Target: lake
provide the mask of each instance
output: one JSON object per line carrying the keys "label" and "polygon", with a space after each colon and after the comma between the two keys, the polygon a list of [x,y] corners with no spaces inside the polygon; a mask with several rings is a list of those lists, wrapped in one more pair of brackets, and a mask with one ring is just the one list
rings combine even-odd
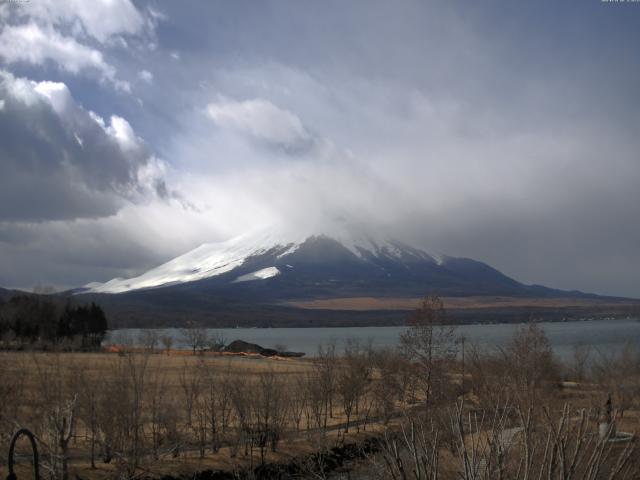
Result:
{"label": "lake", "polygon": [[[287,350],[301,352],[311,356],[317,353],[318,345],[335,341],[340,351],[348,338],[354,338],[364,342],[370,342],[375,347],[392,347],[398,345],[399,335],[407,327],[386,327],[303,328],[236,328],[208,329],[209,334],[221,334],[227,342],[239,339],[266,347],[284,346]],[[610,354],[624,347],[628,341],[640,345],[640,319],[621,319],[619,320],[593,320],[539,323],[544,329],[557,356],[566,359],[572,358],[575,345],[591,345],[597,353]],[[515,332],[523,324],[483,324],[457,326],[459,336],[463,334],[467,342],[483,347],[503,347],[509,342]],[[138,344],[143,330],[137,329],[111,330],[105,340],[105,344],[113,343],[134,345]],[[174,338],[174,348],[187,347],[180,329],[158,329],[160,335],[169,335]]]}

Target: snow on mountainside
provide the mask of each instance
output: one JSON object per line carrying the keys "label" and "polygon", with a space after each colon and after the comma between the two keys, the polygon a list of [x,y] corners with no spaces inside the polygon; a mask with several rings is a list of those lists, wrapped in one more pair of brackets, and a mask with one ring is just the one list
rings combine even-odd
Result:
{"label": "snow on mountainside", "polygon": [[120,293],[132,290],[151,288],[166,285],[190,282],[219,275],[230,271],[242,265],[247,258],[265,253],[277,248],[283,255],[296,244],[292,242],[283,242],[281,238],[276,237],[267,233],[257,235],[244,235],[233,238],[225,242],[204,244],[185,254],[146,272],[139,276],[128,279],[116,278],[102,284],[93,283],[85,285],[86,291],[98,293]]}
{"label": "snow on mountainside", "polygon": [[[116,278],[104,283],[93,282],[84,286],[82,293],[121,293],[130,291],[191,282],[219,276],[242,266],[250,259],[265,255],[273,255],[277,260],[292,254],[312,238],[330,238],[339,244],[358,258],[366,261],[383,259],[399,261],[409,258],[442,265],[443,257],[430,255],[423,251],[400,243],[345,231],[328,235],[287,235],[274,229],[239,236],[225,242],[205,244],[189,252],[133,278],[126,279]],[[236,276],[233,283],[251,280],[265,280],[274,277],[282,273],[274,266]]]}
{"label": "snow on mountainside", "polygon": [[[520,298],[590,298],[594,295],[557,290],[537,285],[525,285],[482,262],[467,258],[430,255],[423,250],[397,242],[334,227],[329,235],[318,235],[316,229],[291,235],[277,227],[240,236],[224,242],[206,244],[133,278],[112,280],[105,283],[92,283],[74,291],[81,301],[99,303],[119,327],[160,326],[177,326],[186,318],[211,326],[223,327],[242,326],[350,326],[403,324],[407,314],[403,309],[375,308],[395,299],[415,299],[430,294],[451,298],[457,297]],[[470,321],[508,319],[522,321],[530,318],[531,310],[516,303],[503,309],[485,308],[460,309],[455,314]],[[554,307],[546,310],[549,319],[567,318],[567,310]],[[303,307],[318,301],[337,301],[344,303],[331,303],[332,308],[319,310]],[[367,310],[351,310],[350,306],[358,304],[358,299],[366,300]],[[571,315],[584,315],[583,307],[576,307]]]}
{"label": "snow on mountainside", "polygon": [[268,279],[280,274],[279,268],[275,267],[269,267],[247,274],[242,275],[236,278],[233,283],[243,282],[247,281],[260,280]]}

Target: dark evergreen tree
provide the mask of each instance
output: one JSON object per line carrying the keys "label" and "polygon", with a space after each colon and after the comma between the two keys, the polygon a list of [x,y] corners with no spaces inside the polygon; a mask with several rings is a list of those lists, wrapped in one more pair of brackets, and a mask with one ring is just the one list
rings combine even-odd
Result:
{"label": "dark evergreen tree", "polygon": [[95,348],[100,346],[108,328],[108,323],[104,312],[100,306],[96,304],[74,306],[68,299],[64,305],[62,299],[52,296],[28,295],[16,295],[6,302],[0,303],[0,336],[4,337],[8,332],[12,332],[17,340],[21,343],[32,343],[37,342],[44,345],[48,343],[57,343],[65,339],[76,339],[83,348]]}

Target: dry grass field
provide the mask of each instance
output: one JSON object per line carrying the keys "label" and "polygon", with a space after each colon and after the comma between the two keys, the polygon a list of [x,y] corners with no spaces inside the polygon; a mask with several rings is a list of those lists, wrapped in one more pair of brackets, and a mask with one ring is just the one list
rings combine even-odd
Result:
{"label": "dry grass field", "polygon": [[[438,468],[440,479],[487,480],[498,477],[466,475],[464,465],[476,461],[475,469],[496,461],[505,472],[517,470],[519,458],[535,458],[530,471],[535,479],[545,467],[554,471],[543,478],[564,479],[555,463],[567,445],[581,450],[580,478],[636,478],[609,474],[619,461],[629,473],[640,474],[640,465],[633,462],[635,442],[608,445],[608,437],[598,437],[598,425],[605,419],[616,422],[618,431],[640,432],[640,356],[631,349],[588,366],[583,351],[577,351],[573,363],[557,364],[542,330],[533,323],[521,329],[502,352],[467,351],[464,363],[451,351],[456,336],[436,337],[429,324],[414,325],[403,341],[406,350],[373,351],[354,342],[340,358],[329,345],[313,359],[265,358],[255,355],[194,354],[186,351],[144,350],[90,353],[0,352],[0,453],[6,450],[11,432],[23,425],[35,431],[39,441],[43,477],[57,480],[79,479],[192,477],[194,473],[209,470],[248,474],[248,478],[292,478],[287,476],[253,476],[259,466],[279,464],[295,469],[297,478],[330,478],[323,457],[352,445],[375,445],[375,449],[361,454],[350,467],[364,478],[393,478],[398,468],[420,457],[426,462],[421,468]],[[18,478],[29,475],[26,441],[19,444]],[[511,453],[497,452],[495,447],[507,442]],[[587,476],[595,468],[608,472],[605,476]],[[432,308],[422,312],[425,316],[439,314]],[[609,412],[605,402],[609,395],[613,404]]]}
{"label": "dry grass field", "polygon": [[[287,463],[313,452],[321,445],[336,445],[348,439],[353,441],[376,430],[376,425],[356,426],[345,436],[344,425],[346,417],[336,403],[326,417],[319,402],[314,413],[311,406],[304,413],[300,391],[313,382],[319,366],[308,359],[272,358],[249,355],[192,354],[188,351],[173,350],[169,352],[84,353],[2,352],[0,358],[2,382],[13,382],[13,387],[1,392],[11,408],[5,409],[2,421],[2,450],[6,451],[9,434],[20,425],[33,430],[39,438],[43,460],[56,449],[50,442],[54,436],[48,429],[51,420],[72,399],[76,399],[74,429],[67,450],[69,476],[94,479],[121,476],[131,460],[130,442],[133,428],[125,417],[135,410],[139,416],[140,454],[136,472],[155,477],[185,474],[209,469],[235,471],[254,467],[263,462]],[[264,415],[274,416],[280,436],[277,451],[265,443],[262,454],[255,438],[249,442],[250,451],[244,450],[247,441],[239,430],[244,423],[254,429],[261,422],[266,427]],[[96,435],[94,467],[90,461],[91,420],[96,420],[96,430],[109,431],[109,424],[120,425],[123,439],[107,438],[103,432]],[[27,440],[20,440],[17,451],[21,454],[17,472],[21,475],[29,475],[30,467],[26,466]],[[104,447],[106,443],[122,450],[106,463]],[[212,421],[218,424],[215,454],[212,449]],[[293,405],[297,402],[298,421],[294,420]],[[137,405],[131,394],[141,396]],[[154,431],[161,437],[155,442]],[[286,417],[277,417],[286,411]]]}
{"label": "dry grass field", "polygon": [[[640,301],[623,299],[557,298],[532,298],[493,296],[472,296],[468,297],[442,297],[446,309],[485,309],[541,307],[550,308],[583,307],[610,307],[640,305]],[[364,297],[349,297],[286,302],[286,304],[297,308],[327,310],[350,310],[357,311],[380,310],[405,310],[409,311],[418,308],[424,298]]]}

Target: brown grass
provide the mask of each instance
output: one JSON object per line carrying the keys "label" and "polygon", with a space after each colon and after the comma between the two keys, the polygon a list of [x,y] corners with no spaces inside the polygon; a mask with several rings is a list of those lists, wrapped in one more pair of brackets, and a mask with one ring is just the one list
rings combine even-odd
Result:
{"label": "brown grass", "polygon": [[[310,360],[295,358],[270,358],[253,355],[192,354],[184,350],[158,351],[154,354],[149,354],[145,376],[152,377],[161,372],[165,380],[165,390],[178,411],[182,412],[182,393],[180,379],[185,371],[195,371],[197,366],[204,364],[207,370],[238,377],[248,384],[257,383],[260,373],[273,372],[291,382],[315,368]],[[26,400],[38,397],[40,377],[36,371],[44,365],[58,364],[62,370],[73,372],[79,368],[96,382],[113,374],[113,364],[119,357],[118,352],[86,353],[0,352],[0,361],[8,378],[18,375],[22,376],[23,395]],[[162,455],[157,463],[146,461],[149,476],[156,478],[166,475],[178,476],[208,469],[232,471],[259,465],[260,461],[259,451],[255,449],[252,458],[241,453],[233,457],[229,447],[222,446],[216,455],[208,451],[206,458],[200,458],[196,446],[191,446],[176,458],[168,454]],[[88,460],[87,432],[82,422],[77,422],[75,438],[71,446],[70,478],[95,479],[115,478],[116,472],[115,460],[105,465],[98,457],[96,469],[91,469]],[[277,453],[267,451],[266,462],[288,462],[317,450],[316,433],[303,431],[306,425],[301,425],[303,430],[298,434],[292,431],[286,434]],[[19,442],[17,451],[20,456],[16,468],[19,479],[33,476],[28,461],[30,450],[25,439]],[[344,438],[344,433],[331,427],[345,421],[344,415],[336,410],[328,423],[329,429],[322,441],[335,445],[340,435]],[[26,418],[36,418],[38,413],[27,406]],[[347,436],[355,442],[359,435],[355,430]],[[35,430],[38,425],[25,425]],[[368,426],[370,432],[376,426]],[[144,354],[136,351],[135,356]],[[41,470],[41,477],[47,473]],[[0,453],[4,460],[4,451]]]}
{"label": "brown grass", "polygon": [[[555,308],[578,307],[598,307],[632,305],[640,305],[640,301],[629,299],[549,298],[532,298],[497,296],[472,296],[468,297],[443,297],[444,307],[448,309],[483,309],[536,307]],[[356,311],[379,310],[405,310],[409,311],[418,308],[423,298],[413,297],[347,297],[285,302],[287,305],[305,309],[324,310],[345,310]]]}
{"label": "brown grass", "polygon": [[[231,374],[249,382],[257,381],[261,373],[272,371],[291,381],[315,368],[314,363],[306,359],[275,359],[256,356],[218,355],[192,355],[187,351],[159,351],[149,356],[148,376],[160,372],[165,374],[167,391],[173,399],[176,409],[180,409],[181,396],[180,377],[185,370],[203,363],[207,369]],[[80,368],[98,381],[108,375],[113,366],[113,362],[119,358],[119,353],[62,353],[58,354],[42,353],[0,352],[0,361],[7,374],[23,374],[26,397],[32,397],[37,390],[37,366],[55,361],[66,368]],[[195,449],[184,452],[175,458],[167,454],[162,456],[158,462],[145,462],[149,476],[158,478],[164,475],[181,476],[209,469],[231,471],[258,465],[260,461],[259,452],[255,450],[252,458],[239,454],[233,458],[228,447],[222,447],[217,454],[208,453],[202,460]],[[289,431],[276,454],[268,451],[266,461],[286,463],[318,450],[321,438],[317,433],[304,431],[305,425],[301,425],[303,431],[299,434]],[[95,480],[113,478],[116,472],[114,463],[104,464],[98,461],[96,470],[91,470],[86,457],[86,446],[83,429],[79,426],[77,438],[72,445],[72,456],[77,456],[70,464],[70,477]],[[559,392],[558,402],[569,402],[576,406],[591,406],[602,401],[602,392],[595,390],[595,385],[567,382]],[[325,445],[335,445],[345,438],[349,442],[354,442],[382,429],[382,425],[367,425],[367,432],[359,432],[353,427],[347,436],[340,430],[329,430],[322,440]],[[619,424],[620,430],[637,431],[640,423],[638,411],[628,411]],[[31,476],[26,457],[19,459],[18,478],[27,478]],[[341,424],[346,419],[337,407],[328,426]],[[451,382],[457,386],[461,379],[459,374],[450,375]],[[373,373],[372,381],[379,381],[378,371]],[[474,405],[472,395],[467,393],[467,401]],[[21,442],[20,452],[26,452],[25,443]],[[444,452],[443,460],[451,461],[448,453]],[[472,380],[467,372],[467,380]]]}

